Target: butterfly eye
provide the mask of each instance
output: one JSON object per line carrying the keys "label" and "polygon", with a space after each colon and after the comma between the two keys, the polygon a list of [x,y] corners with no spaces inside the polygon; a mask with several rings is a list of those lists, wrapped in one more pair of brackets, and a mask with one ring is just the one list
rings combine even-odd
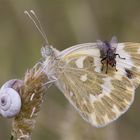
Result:
{"label": "butterfly eye", "polygon": [[50,47],[46,47],[46,55],[49,56],[52,54],[52,49]]}

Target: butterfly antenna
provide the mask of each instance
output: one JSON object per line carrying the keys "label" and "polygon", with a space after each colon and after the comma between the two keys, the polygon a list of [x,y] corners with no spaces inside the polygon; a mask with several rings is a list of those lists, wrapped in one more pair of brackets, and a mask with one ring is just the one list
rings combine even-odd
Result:
{"label": "butterfly antenna", "polygon": [[41,24],[40,20],[39,19],[33,10],[30,10],[30,14],[28,11],[24,11],[24,14],[28,16],[34,24],[39,32],[40,32],[41,35],[44,39],[46,43],[46,45],[49,45],[49,43],[46,35]]}

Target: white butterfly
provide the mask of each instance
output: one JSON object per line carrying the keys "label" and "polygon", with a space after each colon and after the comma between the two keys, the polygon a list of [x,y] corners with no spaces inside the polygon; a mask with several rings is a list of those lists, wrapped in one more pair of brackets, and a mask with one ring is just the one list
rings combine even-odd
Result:
{"label": "white butterfly", "polygon": [[[69,48],[61,52],[57,50],[48,44],[47,38],[43,30],[39,21],[34,12],[35,11],[30,11],[40,25],[38,27],[32,16],[26,11],[26,14],[30,17],[37,27],[46,41],[46,46],[41,49],[41,52],[44,59],[43,65],[43,69],[49,79],[49,83],[53,82],[62,92],[69,101],[77,110],[83,118],[94,126],[98,127],[102,127],[117,119],[119,117],[125,112],[126,112],[132,103],[134,98],[135,90],[138,86],[140,82],[140,43],[118,43],[114,36],[111,41],[106,43],[107,42],[97,41],[97,43],[88,43],[76,45]],[[109,47],[112,51],[107,51]],[[106,70],[107,66],[109,68]],[[111,58],[113,58],[113,62]]]}

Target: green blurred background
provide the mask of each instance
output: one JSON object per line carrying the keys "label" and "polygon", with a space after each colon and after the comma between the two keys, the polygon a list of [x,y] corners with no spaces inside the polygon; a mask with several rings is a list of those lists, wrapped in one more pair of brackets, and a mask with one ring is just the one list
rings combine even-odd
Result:
{"label": "green blurred background", "polygon": [[[0,81],[1,85],[9,79],[18,78],[22,78],[27,69],[32,67],[41,57],[40,53],[40,49],[44,42],[44,41],[28,18],[24,15],[23,11],[33,9],[39,17],[47,34],[50,44],[60,50],[62,50],[78,43],[93,42],[97,39],[108,40],[115,34],[118,38],[119,42],[131,41],[134,42],[140,42],[140,1],[136,0],[64,0],[0,0]],[[140,93],[139,95],[140,89],[137,89],[137,93],[133,104],[129,111],[116,121],[104,128],[98,129],[85,122],[68,102],[60,91],[54,87],[51,87],[46,94],[46,98],[38,117],[35,129],[33,133],[33,140],[140,140]],[[10,136],[11,120],[0,118],[0,140],[9,140]]]}

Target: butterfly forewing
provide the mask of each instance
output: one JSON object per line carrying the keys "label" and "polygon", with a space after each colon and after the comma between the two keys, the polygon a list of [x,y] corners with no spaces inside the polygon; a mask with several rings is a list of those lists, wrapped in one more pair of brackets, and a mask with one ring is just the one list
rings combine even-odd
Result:
{"label": "butterfly forewing", "polygon": [[[56,84],[61,91],[63,92],[66,97],[79,112],[83,118],[89,122],[93,125],[97,127],[102,127],[116,119],[127,110],[133,101],[135,88],[139,83],[140,78],[139,75],[139,68],[137,65],[140,63],[138,59],[139,51],[139,44],[125,43],[120,43],[118,44],[116,52],[127,59],[123,60],[118,58],[116,59],[117,63],[117,71],[110,67],[107,74],[103,71],[101,71],[101,65],[100,50],[96,44],[88,43],[90,44],[84,44],[78,45],[68,49],[61,53],[61,57],[60,61],[58,65],[59,71],[60,71],[58,80]],[[132,52],[130,48],[134,48]],[[134,47],[129,46],[135,46]]]}

